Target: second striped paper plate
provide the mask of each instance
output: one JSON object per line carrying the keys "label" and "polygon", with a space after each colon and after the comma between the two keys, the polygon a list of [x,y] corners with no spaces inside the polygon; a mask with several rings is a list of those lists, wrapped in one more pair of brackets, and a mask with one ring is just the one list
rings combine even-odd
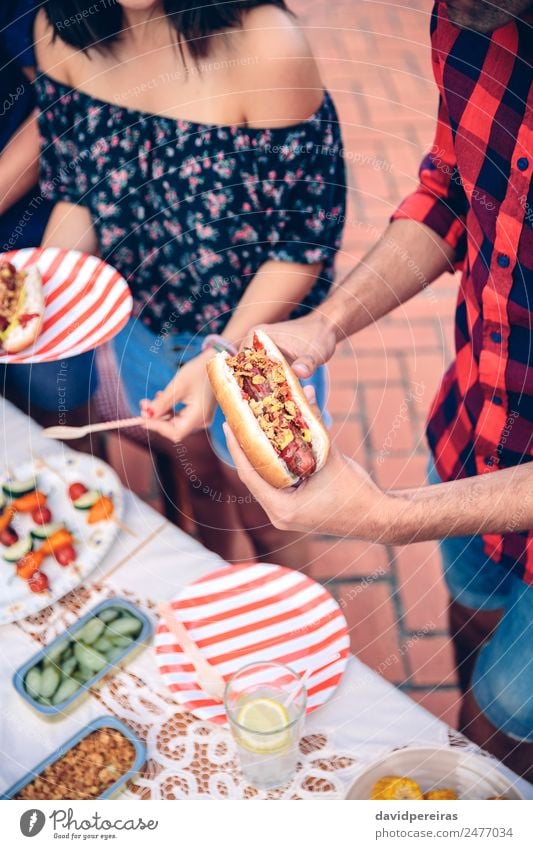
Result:
{"label": "second striped paper plate", "polygon": [[[226,680],[244,665],[255,662],[274,661],[284,663],[300,674],[310,669],[317,669],[307,681],[308,713],[326,702],[339,684],[349,657],[349,637],[347,623],[337,603],[325,588],[299,572],[276,565],[254,563],[227,567],[215,571],[184,588],[172,602],[177,618],[182,621],[205,656],[218,670]],[[155,637],[156,662],[167,686],[176,700],[196,716],[221,724],[227,723],[223,706],[209,697],[197,683],[195,671],[166,625],[160,622]],[[336,654],[341,656],[330,662]]]}
{"label": "second striped paper plate", "polygon": [[126,281],[117,270],[97,257],[77,251],[51,247],[47,248],[26,248],[0,255],[0,259],[10,260],[20,271],[31,265],[37,265],[42,275],[45,306],[43,329],[34,344],[17,354],[0,355],[0,363],[38,363],[66,359],[96,348],[115,336],[127,322],[132,310],[132,296]]}

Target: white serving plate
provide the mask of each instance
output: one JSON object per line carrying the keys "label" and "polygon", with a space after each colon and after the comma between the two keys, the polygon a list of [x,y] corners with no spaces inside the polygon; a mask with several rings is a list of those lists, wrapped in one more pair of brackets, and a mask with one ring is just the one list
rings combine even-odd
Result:
{"label": "white serving plate", "polygon": [[[4,547],[0,545],[0,624],[6,624],[35,614],[72,590],[86,579],[100,562],[111,546],[118,532],[117,521],[110,520],[91,525],[87,524],[87,511],[76,510],[70,501],[67,490],[68,484],[79,481],[88,487],[98,489],[113,499],[116,517],[120,518],[123,511],[123,488],[115,472],[104,462],[89,455],[70,451],[45,457],[46,461],[38,458],[11,469],[0,476],[0,483],[4,483],[10,476],[25,480],[35,474],[38,480],[38,487],[46,493],[54,521],[63,521],[76,539],[77,561],[67,567],[60,567],[52,556],[45,559],[42,569],[49,579],[51,589],[39,594],[31,592],[25,581],[15,576],[15,564],[8,563],[1,557]],[[28,515],[18,514],[12,523],[21,538],[35,526]]]}

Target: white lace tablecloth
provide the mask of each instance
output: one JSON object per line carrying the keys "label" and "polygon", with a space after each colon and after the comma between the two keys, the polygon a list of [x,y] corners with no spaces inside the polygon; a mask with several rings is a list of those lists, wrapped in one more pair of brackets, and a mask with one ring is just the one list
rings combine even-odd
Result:
{"label": "white lace tablecloth", "polygon": [[[391,749],[408,745],[471,745],[356,659],[351,657],[343,681],[330,702],[307,718],[297,774],[289,785],[267,793],[253,788],[242,777],[229,731],[194,718],[173,701],[157,670],[151,648],[146,649],[91,694],[76,709],[53,722],[40,717],[16,694],[11,681],[14,670],[37,650],[104,597],[126,596],[154,619],[154,609],[159,601],[172,598],[183,585],[221,565],[221,559],[165,520],[131,493],[126,491],[124,522],[138,534],[136,538],[122,533],[90,581],[38,615],[0,629],[1,674],[0,679],[0,791],[9,786],[92,719],[103,714],[113,714],[131,727],[147,743],[148,759],[143,771],[124,793],[122,798],[184,799],[281,798],[286,799],[343,798],[354,777],[366,764]],[[65,448],[42,438],[39,427],[5,401],[1,403],[2,463],[16,468],[17,462]],[[533,785],[519,782],[524,795],[533,799]]]}

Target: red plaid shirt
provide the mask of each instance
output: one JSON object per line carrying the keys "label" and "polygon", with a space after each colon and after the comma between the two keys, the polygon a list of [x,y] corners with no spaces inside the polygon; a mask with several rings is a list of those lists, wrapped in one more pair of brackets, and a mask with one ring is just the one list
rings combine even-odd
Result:
{"label": "red plaid shirt", "polygon": [[[402,202],[394,217],[414,219],[429,226],[456,250],[457,264],[463,271],[456,312],[455,338],[456,358],[446,374],[430,412],[427,434],[439,474],[445,480],[478,475],[533,460],[533,190],[533,28],[531,20],[505,25],[488,36],[460,29],[449,21],[444,2],[437,2],[433,10],[431,29],[433,70],[440,93],[438,120],[434,146],[421,163],[419,188]],[[515,571],[533,585],[533,532],[485,536],[486,552],[492,559]]]}

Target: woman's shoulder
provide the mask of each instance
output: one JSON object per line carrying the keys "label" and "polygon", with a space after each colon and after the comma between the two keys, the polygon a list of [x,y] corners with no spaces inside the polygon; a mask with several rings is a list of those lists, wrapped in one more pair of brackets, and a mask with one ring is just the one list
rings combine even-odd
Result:
{"label": "woman's shoulder", "polygon": [[37,65],[40,71],[66,84],[73,84],[73,72],[79,59],[79,52],[65,43],[54,31],[45,11],[42,7],[36,17],[34,25],[34,46]]}
{"label": "woman's shoulder", "polygon": [[314,56],[304,33],[293,16],[273,5],[263,5],[250,10],[244,15],[242,28],[238,34],[236,47],[240,57],[239,69],[242,79],[243,105],[247,122],[251,126],[283,127],[302,121],[317,111],[323,99],[323,86]]}

